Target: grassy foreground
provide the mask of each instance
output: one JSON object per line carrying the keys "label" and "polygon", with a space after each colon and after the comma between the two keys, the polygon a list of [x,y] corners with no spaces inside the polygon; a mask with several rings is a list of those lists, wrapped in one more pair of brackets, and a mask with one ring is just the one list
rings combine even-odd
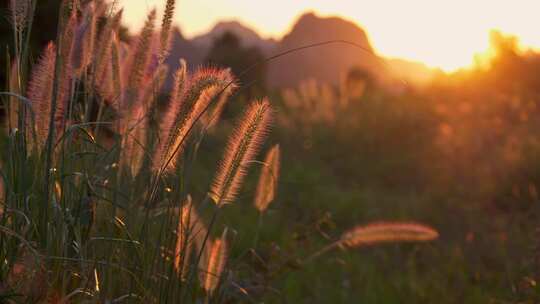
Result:
{"label": "grassy foreground", "polygon": [[[3,302],[54,303],[113,303],[126,302],[159,303],[188,303],[255,302],[265,298],[276,301],[297,297],[309,301],[301,287],[308,282],[301,277],[325,265],[330,252],[393,242],[424,242],[438,238],[438,232],[427,226],[405,220],[401,222],[354,222],[310,246],[302,246],[297,240],[309,240],[309,226],[305,235],[295,235],[277,228],[290,227],[295,230],[294,218],[269,211],[270,204],[277,199],[279,172],[287,171],[285,180],[314,181],[326,177],[325,167],[304,170],[291,165],[279,145],[264,141],[279,118],[266,97],[249,103],[232,127],[216,128],[225,105],[237,87],[229,69],[203,68],[189,73],[183,60],[174,74],[174,87],[165,94],[163,108],[158,99],[169,68],[164,63],[169,50],[170,29],[176,1],[167,1],[160,31],[156,30],[157,11],[149,12],[146,23],[137,37],[130,42],[122,41],[119,32],[122,12],[102,1],[63,1],[59,9],[57,40],[49,43],[36,61],[30,60],[28,36],[40,34],[31,24],[38,1],[11,0],[14,46],[9,54],[8,89],[0,94],[5,106],[5,129],[1,142],[2,204],[0,222],[0,295]],[[312,191],[304,198],[301,189],[310,184],[299,184],[295,191],[285,186],[279,194],[283,202],[298,199],[304,201],[321,192]],[[251,166],[261,168],[259,178],[248,178],[247,184],[256,189],[253,202],[238,204],[245,200],[242,190]],[[330,194],[338,207],[341,195],[335,189],[316,199],[320,203]],[[316,225],[322,233],[333,222],[327,217]],[[321,289],[313,298],[323,301],[333,293]],[[336,271],[326,279],[348,278]],[[322,279],[311,280],[313,288],[322,284]],[[269,152],[258,161],[261,150]],[[341,212],[358,212],[344,207]],[[204,168],[212,158],[211,168]]]}

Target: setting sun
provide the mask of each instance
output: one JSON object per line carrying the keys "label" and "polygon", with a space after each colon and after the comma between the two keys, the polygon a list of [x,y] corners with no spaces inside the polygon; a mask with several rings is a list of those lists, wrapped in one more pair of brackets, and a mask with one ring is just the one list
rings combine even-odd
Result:
{"label": "setting sun", "polygon": [[[199,0],[195,1],[181,1],[178,14],[175,20],[188,38],[208,30],[219,20],[236,19],[255,29],[263,36],[279,38],[287,32],[297,17],[306,11],[313,11],[321,15],[334,15],[353,21],[366,31],[375,50],[383,56],[408,59],[424,63],[432,67],[438,67],[448,71],[467,66],[473,62],[474,54],[485,51],[489,44],[489,30],[494,29],[518,36],[524,46],[540,46],[540,29],[537,25],[537,13],[540,9],[540,2],[532,0],[514,1],[469,1],[465,0],[451,1],[424,1],[420,0],[402,1],[383,0],[379,1],[326,0],[270,1],[220,0]],[[162,8],[160,0],[122,0],[119,4],[124,5],[126,21],[135,27],[140,26],[148,9],[155,7]]]}

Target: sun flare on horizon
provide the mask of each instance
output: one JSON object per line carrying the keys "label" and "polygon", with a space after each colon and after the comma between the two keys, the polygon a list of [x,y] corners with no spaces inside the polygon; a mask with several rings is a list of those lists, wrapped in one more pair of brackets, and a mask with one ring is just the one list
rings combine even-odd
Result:
{"label": "sun flare on horizon", "polygon": [[[263,37],[279,39],[290,30],[299,16],[310,10],[321,16],[337,16],[355,23],[364,30],[377,53],[385,57],[400,58],[423,63],[430,67],[439,68],[447,72],[470,66],[477,54],[485,52],[489,47],[489,32],[494,29],[518,37],[523,47],[540,48],[540,28],[536,22],[537,14],[540,9],[540,2],[532,0],[520,0],[513,2],[480,0],[476,1],[458,0],[450,2],[441,0],[431,1],[413,0],[405,2],[399,2],[388,0],[333,0],[298,0],[294,1],[278,0],[273,2],[237,0],[204,0],[190,1],[179,2],[175,20],[186,37],[190,38],[208,31],[219,21],[234,19],[255,30]],[[135,30],[140,27],[148,10],[154,7],[162,9],[164,0],[120,0],[119,5],[124,7],[126,24]]]}

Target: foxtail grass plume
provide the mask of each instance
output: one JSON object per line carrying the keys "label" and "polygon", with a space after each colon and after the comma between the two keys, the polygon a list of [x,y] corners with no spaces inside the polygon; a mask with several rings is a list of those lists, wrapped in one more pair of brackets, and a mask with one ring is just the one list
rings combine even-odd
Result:
{"label": "foxtail grass plume", "polygon": [[136,91],[144,77],[144,74],[151,55],[152,41],[154,31],[156,15],[156,11],[154,8],[148,15],[145,23],[141,31],[135,46],[134,47],[130,64],[126,72],[127,83],[126,84],[129,91]]}
{"label": "foxtail grass plume", "polygon": [[28,89],[28,97],[32,103],[32,109],[35,115],[35,127],[38,144],[41,148],[44,144],[49,132],[49,124],[51,109],[51,100],[52,96],[55,66],[56,56],[56,48],[53,42],[50,42],[47,46],[38,62],[33,69]]}
{"label": "foxtail grass plume", "polygon": [[64,26],[61,39],[61,44],[59,48],[59,54],[62,60],[61,62],[63,66],[69,66],[73,63],[71,61],[73,53],[73,48],[74,44],[77,25],[77,13],[75,8],[71,10],[71,13],[67,23]]}
{"label": "foxtail grass plume", "polygon": [[339,240],[339,245],[343,247],[355,247],[372,245],[380,243],[395,242],[411,242],[430,241],[436,239],[439,235],[437,231],[430,227],[421,224],[415,223],[385,222],[378,222],[362,226],[358,226],[344,233]]}
{"label": "foxtail grass plume", "polygon": [[228,257],[227,229],[225,229],[220,239],[213,241],[208,264],[206,276],[204,283],[204,288],[210,297],[219,285],[220,280],[223,272],[225,268]]}
{"label": "foxtail grass plume", "polygon": [[77,25],[77,12],[74,5],[71,10],[71,13],[67,23],[65,24],[64,28],[58,49],[58,54],[57,58],[59,65],[57,65],[60,69],[58,76],[58,86],[56,98],[56,102],[58,106],[55,112],[55,118],[59,124],[59,131],[61,131],[65,128],[67,105],[68,100],[71,96],[71,82],[73,75],[72,59],[75,36],[75,32]]}
{"label": "foxtail grass plume", "polygon": [[219,206],[224,204],[233,202],[237,196],[243,180],[251,163],[255,158],[263,141],[267,135],[272,118],[272,112],[269,101],[266,98],[252,103],[243,116],[228,142],[223,159],[220,163],[217,174],[211,187],[209,194],[210,198]]}
{"label": "foxtail grass plume", "polygon": [[80,75],[86,68],[90,64],[91,56],[94,52],[94,46],[96,27],[96,21],[99,16],[97,16],[97,11],[95,5],[91,2],[85,7],[82,19],[76,30],[73,53],[73,67],[76,75]]}
{"label": "foxtail grass plume", "polygon": [[167,0],[163,17],[162,21],[160,39],[160,48],[159,59],[162,63],[168,55],[170,48],[170,35],[172,23],[175,7],[175,0]]}
{"label": "foxtail grass plume", "polygon": [[265,158],[261,173],[259,179],[258,185],[256,191],[254,204],[256,208],[259,212],[264,212],[268,207],[270,203],[274,200],[277,188],[279,175],[280,165],[280,149],[279,145],[275,145],[270,149]]}
{"label": "foxtail grass plume", "polygon": [[111,94],[109,98],[115,105],[117,101],[122,99],[122,92],[123,84],[121,74],[120,53],[118,40],[115,34],[113,38],[113,43],[111,49],[111,70],[112,90]]}
{"label": "foxtail grass plume", "polygon": [[172,108],[177,102],[181,102],[181,98],[182,98],[187,86],[187,62],[183,59],[179,59],[179,67],[176,71],[174,75],[173,86],[169,99],[169,106]]}
{"label": "foxtail grass plume", "polygon": [[97,46],[93,60],[93,64],[95,83],[98,92],[105,98],[110,97],[108,89],[111,81],[108,77],[111,71],[111,49],[113,45],[113,42],[121,22],[123,11],[119,10],[113,17],[108,19],[104,27],[100,32],[99,38],[97,40]]}
{"label": "foxtail grass plume", "polygon": [[[177,160],[182,154],[186,141],[199,117],[204,113],[214,98],[226,85],[232,81],[232,76],[227,70],[207,69],[200,69],[187,81],[187,88],[182,95],[183,88],[175,88],[171,97],[171,102],[160,127],[162,138],[154,155],[153,166],[155,171],[159,172],[162,171],[171,172],[177,165]],[[181,66],[176,77],[175,85],[184,86],[185,81],[182,82],[185,66]],[[173,101],[175,94],[177,96]]]}
{"label": "foxtail grass plume", "polygon": [[[204,68],[199,68],[184,84],[185,87],[183,91],[176,91],[176,100],[170,105],[177,111],[174,111],[176,118],[180,121],[185,120],[198,103],[206,98],[212,99],[228,85],[234,82],[234,78],[228,69]],[[208,100],[209,103],[212,100]]]}

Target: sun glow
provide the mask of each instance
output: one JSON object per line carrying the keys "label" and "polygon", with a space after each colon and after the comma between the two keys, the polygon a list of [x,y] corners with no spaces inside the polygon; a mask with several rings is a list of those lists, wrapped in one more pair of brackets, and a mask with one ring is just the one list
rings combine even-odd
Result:
{"label": "sun glow", "polygon": [[[366,31],[372,44],[378,53],[384,56],[395,57],[422,62],[431,67],[439,67],[447,72],[471,65],[474,61],[475,54],[483,52],[489,47],[489,30],[496,29],[518,36],[523,46],[540,47],[540,28],[537,23],[537,13],[540,9],[540,1],[534,0],[500,1],[480,0],[432,1],[416,0],[404,1],[382,0],[286,0],[264,1],[232,0],[187,0],[179,2],[179,8],[176,20],[186,37],[191,37],[209,30],[219,20],[236,19],[258,31],[264,37],[279,38],[287,32],[298,17],[305,11],[313,11],[323,16],[334,15],[355,22]],[[130,26],[137,27],[141,25],[146,11],[155,6],[161,9],[163,0],[119,0],[125,9],[125,18]]]}

